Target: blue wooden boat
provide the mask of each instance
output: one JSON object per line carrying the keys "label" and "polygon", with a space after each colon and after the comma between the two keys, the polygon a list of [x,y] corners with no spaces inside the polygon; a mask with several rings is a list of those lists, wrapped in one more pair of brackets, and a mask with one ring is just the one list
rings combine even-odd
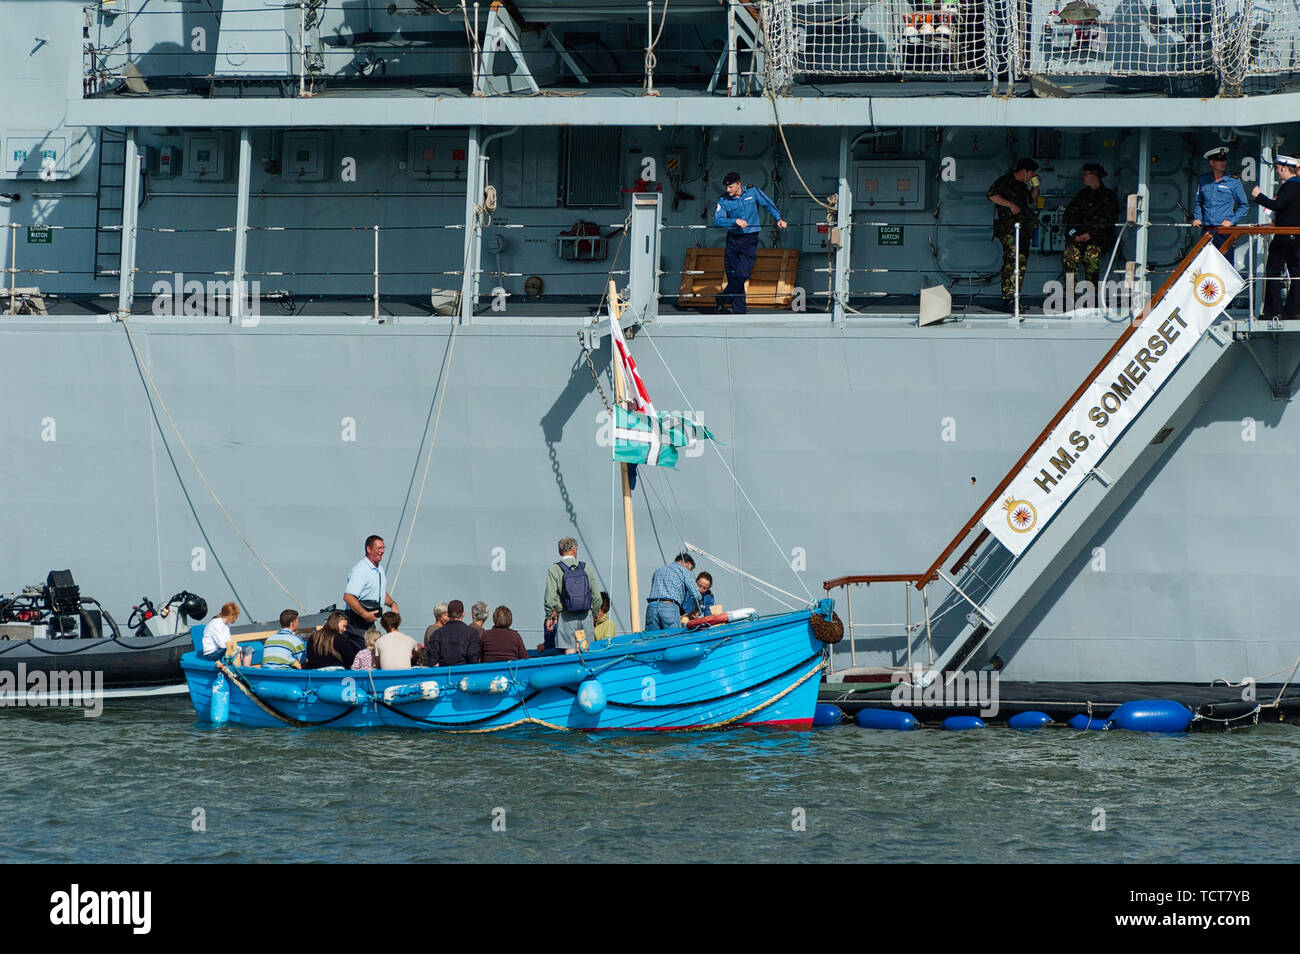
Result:
{"label": "blue wooden boat", "polygon": [[[748,726],[811,729],[826,646],[813,632],[832,620],[833,602],[825,599],[811,609],[700,628],[624,635],[600,642],[582,654],[546,656],[511,662],[403,670],[265,670],[258,667],[234,668],[199,659],[197,652],[186,653],[181,662],[193,705],[202,721],[219,721],[228,694],[228,721],[255,726],[405,727],[467,733],[493,732],[529,725],[578,731],[693,730]],[[195,627],[195,646],[201,643],[201,627]]]}

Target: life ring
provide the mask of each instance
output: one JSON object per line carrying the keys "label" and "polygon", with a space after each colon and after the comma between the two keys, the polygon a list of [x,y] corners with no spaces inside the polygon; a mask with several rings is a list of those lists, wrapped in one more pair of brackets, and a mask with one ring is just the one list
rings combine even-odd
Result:
{"label": "life ring", "polygon": [[716,614],[708,616],[692,619],[686,624],[686,628],[692,630],[703,628],[717,624],[729,622],[729,617],[727,614]]}

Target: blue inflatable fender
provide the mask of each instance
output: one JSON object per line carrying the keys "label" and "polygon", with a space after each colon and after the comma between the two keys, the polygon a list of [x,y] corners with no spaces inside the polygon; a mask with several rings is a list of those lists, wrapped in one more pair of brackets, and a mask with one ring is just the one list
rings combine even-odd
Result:
{"label": "blue inflatable fender", "polygon": [[253,691],[259,698],[279,701],[294,702],[302,701],[307,695],[306,691],[299,686],[268,681],[252,684]]}
{"label": "blue inflatable fender", "polygon": [[987,728],[986,722],[975,716],[951,716],[942,721],[942,729],[950,731],[961,731],[982,728]]}
{"label": "blue inflatable fender", "polygon": [[821,703],[816,706],[813,721],[813,727],[823,727],[839,725],[845,718],[845,713],[837,706],[831,704]]}
{"label": "blue inflatable fender", "polygon": [[537,690],[579,685],[588,675],[587,667],[580,664],[561,664],[543,667],[532,673],[529,679],[529,685]]}
{"label": "blue inflatable fender", "polygon": [[1008,727],[1015,729],[1033,729],[1042,727],[1052,723],[1052,719],[1048,714],[1038,711],[1026,711],[1011,716],[1008,720]]}
{"label": "blue inflatable fender", "polygon": [[311,686],[312,690],[320,701],[331,704],[353,706],[363,703],[369,698],[369,694],[363,687],[359,686],[355,677],[347,677],[338,683],[326,683]]}
{"label": "blue inflatable fender", "polygon": [[509,681],[506,676],[482,673],[465,676],[456,684],[461,692],[473,694],[501,694],[507,692],[509,685]]}
{"label": "blue inflatable fender", "polygon": [[857,713],[856,718],[857,725],[864,728],[891,730],[910,730],[919,728],[920,724],[916,717],[909,713],[894,709],[863,708]]}
{"label": "blue inflatable fender", "polygon": [[663,653],[663,661],[670,663],[679,663],[696,660],[704,656],[704,646],[697,644],[688,644],[666,648]]}
{"label": "blue inflatable fender", "polygon": [[209,714],[209,720],[212,724],[219,725],[225,724],[229,717],[229,707],[230,697],[229,688],[224,674],[219,673],[212,683],[210,695]]}
{"label": "blue inflatable fender", "polygon": [[1114,728],[1143,732],[1172,733],[1180,733],[1187,730],[1194,717],[1190,709],[1178,701],[1158,699],[1126,702],[1115,709],[1111,716]]}
{"label": "blue inflatable fender", "polygon": [[594,677],[583,681],[577,690],[577,701],[580,708],[589,715],[599,714],[606,706],[606,694],[600,682]]}
{"label": "blue inflatable fender", "polygon": [[1086,730],[1103,731],[1110,728],[1110,721],[1096,716],[1090,717],[1084,713],[1079,713],[1069,719],[1068,723],[1070,727],[1079,730]]}

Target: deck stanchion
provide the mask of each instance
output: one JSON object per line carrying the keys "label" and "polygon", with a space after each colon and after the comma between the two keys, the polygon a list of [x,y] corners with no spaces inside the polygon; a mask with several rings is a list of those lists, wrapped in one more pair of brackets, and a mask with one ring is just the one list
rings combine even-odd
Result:
{"label": "deck stanchion", "polygon": [[1013,265],[1015,280],[1014,318],[1018,320],[1020,317],[1020,268],[1019,264],[1021,227],[1020,221],[1015,223],[1015,236],[1014,234],[1015,247],[1013,253]]}
{"label": "deck stanchion", "polygon": [[16,314],[16,252],[19,223],[9,223],[10,233],[10,246],[11,258],[8,280],[10,296],[9,312],[11,316]]}
{"label": "deck stanchion", "polygon": [[855,634],[853,628],[852,591],[852,583],[846,586],[846,594],[849,623],[849,632],[850,658],[851,667],[856,667],[856,655]]}

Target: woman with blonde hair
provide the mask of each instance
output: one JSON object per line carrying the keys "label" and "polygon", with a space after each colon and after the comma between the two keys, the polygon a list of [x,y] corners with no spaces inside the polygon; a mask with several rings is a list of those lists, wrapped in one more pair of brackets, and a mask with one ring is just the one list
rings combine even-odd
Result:
{"label": "woman with blonde hair", "polygon": [[325,624],[311,634],[308,643],[307,652],[302,669],[318,669],[343,665],[342,652],[338,645],[347,626],[347,614],[335,610],[327,619]]}
{"label": "woman with blonde hair", "polygon": [[221,608],[220,613],[207,623],[204,627],[201,658],[211,661],[217,661],[227,654],[228,650],[233,651],[236,647],[236,642],[232,639],[230,628],[237,620],[240,614],[240,607],[235,602],[227,602]]}

